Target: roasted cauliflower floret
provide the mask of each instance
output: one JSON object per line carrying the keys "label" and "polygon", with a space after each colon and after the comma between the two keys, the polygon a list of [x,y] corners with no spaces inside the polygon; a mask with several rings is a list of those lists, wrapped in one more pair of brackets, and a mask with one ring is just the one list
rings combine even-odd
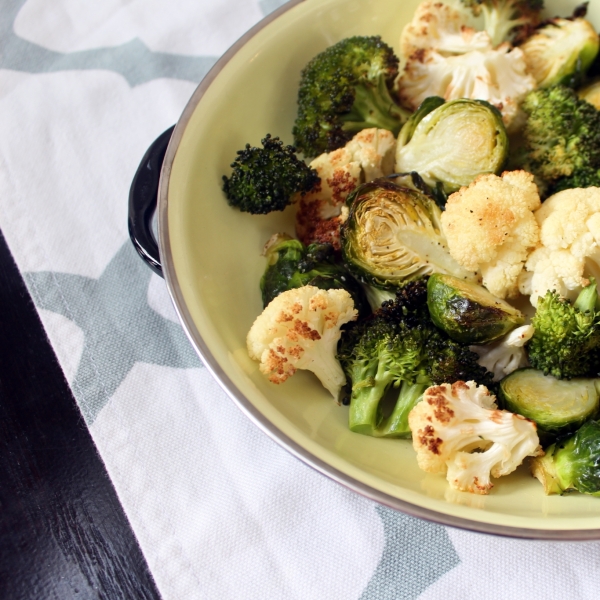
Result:
{"label": "roasted cauliflower floret", "polygon": [[518,279],[530,251],[537,246],[539,239],[539,227],[533,213],[540,205],[540,198],[532,175],[524,171],[510,171],[498,176],[492,174],[479,176],[467,187],[462,188],[450,196],[441,219],[442,227],[452,257],[465,268],[472,271],[479,270],[484,284],[490,292],[500,298],[515,297],[518,293]]}
{"label": "roasted cauliflower floret", "polygon": [[540,229],[540,244],[529,256],[525,264],[525,270],[519,278],[519,286],[522,293],[530,295],[532,306],[537,306],[538,298],[545,295],[548,290],[554,290],[562,297],[573,301],[584,286],[589,285],[589,277],[593,276],[600,281],[600,187],[565,189],[548,198],[539,209],[535,211],[535,217]]}
{"label": "roasted cauliflower floret", "polygon": [[469,348],[480,356],[478,363],[494,374],[494,381],[499,381],[507,375],[520,368],[526,367],[529,364],[525,344],[532,338],[534,331],[532,325],[528,324],[516,328],[498,340],[490,344],[484,345],[474,345]]}
{"label": "roasted cauliflower floret", "polygon": [[271,382],[278,384],[284,382],[299,369],[311,370],[337,401],[340,391],[346,380],[342,369],[336,357],[337,344],[341,335],[341,327],[358,316],[352,298],[346,290],[338,289],[322,290],[313,286],[305,286],[283,292],[272,300],[254,322],[247,336],[247,349],[251,358],[260,362],[260,371],[267,376]]}
{"label": "roasted cauliflower floret", "polygon": [[503,44],[497,48],[483,51],[473,50],[464,54],[445,56],[432,48],[415,51],[408,59],[398,83],[401,102],[406,106],[414,110],[429,96],[442,96],[446,101],[461,98],[486,100],[501,112],[505,126],[510,131],[514,130],[519,122],[519,104],[536,85],[535,79],[528,74],[522,52],[517,48],[513,48],[508,44]]}
{"label": "roasted cauliflower floret", "polygon": [[475,382],[459,382],[429,387],[424,393],[423,400],[414,407],[408,416],[419,467],[427,472],[445,474],[450,485],[453,489],[486,495],[493,486],[490,477],[497,478],[512,472],[529,456],[538,456],[543,454],[539,441],[535,423],[521,416],[497,408],[494,397],[485,386],[477,386]]}
{"label": "roasted cauliflower floret", "polygon": [[462,54],[474,50],[486,50],[492,48],[492,41],[486,31],[478,31],[465,23],[465,11],[459,11],[454,7],[435,0],[426,0],[418,6],[410,23],[404,27],[400,40],[400,55],[401,59],[407,59],[420,49],[432,48],[442,55]]}
{"label": "roasted cauliflower floret", "polygon": [[316,170],[321,182],[314,190],[301,198],[296,218],[296,233],[301,242],[307,245],[314,242],[321,243],[331,243],[339,250],[339,228],[343,220],[342,207],[349,193],[361,183],[391,174],[393,172],[396,140],[392,133],[384,129],[371,128],[364,130],[357,134],[342,148],[320,155],[310,163],[310,167]]}

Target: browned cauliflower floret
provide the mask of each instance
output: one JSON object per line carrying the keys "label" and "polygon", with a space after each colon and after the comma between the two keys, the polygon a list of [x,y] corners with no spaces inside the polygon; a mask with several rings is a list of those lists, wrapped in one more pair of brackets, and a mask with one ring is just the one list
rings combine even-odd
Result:
{"label": "browned cauliflower floret", "polygon": [[504,172],[500,177],[493,174],[478,176],[469,187],[462,188],[450,196],[441,218],[442,228],[447,240],[450,253],[457,262],[469,270],[480,271],[483,282],[490,292],[500,298],[513,297],[518,294],[518,279],[530,250],[537,246],[539,239],[539,227],[533,213],[540,205],[540,198],[532,175],[524,171]]}
{"label": "browned cauliflower floret", "polygon": [[459,55],[444,56],[432,48],[418,50],[410,56],[398,81],[400,99],[407,108],[416,109],[428,96],[439,96],[448,101],[459,98],[467,98],[485,100],[500,110],[506,129],[512,132],[517,129],[521,123],[519,107],[526,95],[536,87],[534,78],[528,74],[522,52],[517,48],[513,48],[507,44],[503,44],[497,48],[483,51],[475,50]]}
{"label": "browned cauliflower floret", "polygon": [[525,346],[534,334],[534,328],[530,323],[516,328],[501,338],[487,345],[474,345],[470,346],[471,350],[479,355],[478,363],[483,366],[494,375],[493,380],[499,381],[509,374],[518,369],[529,365],[528,358]]}
{"label": "browned cauliflower floret", "polygon": [[566,189],[548,198],[534,214],[540,228],[540,244],[529,256],[525,265],[526,270],[519,276],[519,285],[521,292],[530,296],[531,303],[536,306],[539,297],[545,295],[548,290],[554,290],[561,296],[574,301],[582,288],[589,284],[589,277],[593,276],[600,282],[600,187]]}
{"label": "browned cauliflower floret", "polygon": [[410,23],[404,27],[400,40],[400,58],[406,59],[419,50],[429,48],[438,52],[442,55],[462,54],[474,50],[486,50],[492,48],[492,40],[486,31],[479,31],[465,24],[465,13],[458,10],[454,7],[435,0],[426,0],[419,4]]}
{"label": "browned cauliflower floret", "polygon": [[251,358],[260,362],[260,371],[269,377],[270,381],[277,384],[282,383],[299,369],[311,370],[337,401],[341,388],[345,383],[345,376],[336,356],[337,344],[341,335],[340,328],[346,323],[355,319],[357,315],[352,298],[346,290],[338,289],[322,290],[313,286],[305,286],[283,292],[271,301],[255,321],[247,335],[247,349]]}
{"label": "browned cauliflower floret", "polygon": [[320,155],[311,162],[310,166],[316,170],[321,180],[320,184],[311,192],[301,198],[296,217],[296,233],[301,242],[307,245],[314,242],[323,243],[331,243],[339,250],[339,228],[344,218],[342,208],[347,197],[360,183],[388,175],[393,172],[396,140],[392,133],[384,129],[370,128],[360,132],[342,148]]}
{"label": "browned cauliflower floret", "polygon": [[450,485],[453,489],[486,495],[493,486],[489,476],[497,478],[512,472],[529,456],[538,456],[543,454],[539,441],[535,423],[521,416],[497,408],[494,397],[485,386],[479,386],[473,381],[467,382],[459,381],[453,384],[444,384],[430,387],[424,392],[423,399],[411,411],[408,418],[419,467],[427,472],[445,474]]}

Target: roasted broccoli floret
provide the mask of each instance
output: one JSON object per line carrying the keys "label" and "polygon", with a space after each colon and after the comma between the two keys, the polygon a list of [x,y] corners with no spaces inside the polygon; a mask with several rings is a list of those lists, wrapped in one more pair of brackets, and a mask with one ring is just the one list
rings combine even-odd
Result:
{"label": "roasted broccoli floret", "polygon": [[553,290],[549,290],[544,296],[539,298],[536,312],[531,321],[535,331],[527,346],[529,361],[533,367],[559,379],[570,379],[576,377],[595,377],[600,375],[600,311],[598,307],[598,296],[595,280],[582,290],[574,304],[562,298]]}
{"label": "roasted broccoli floret", "polygon": [[556,193],[564,190],[571,189],[595,187],[600,187],[600,167],[584,167],[574,171],[573,175],[561,178],[552,186],[551,193]]}
{"label": "roasted broccoli floret", "polygon": [[547,89],[539,89],[527,94],[522,106],[527,115],[527,120],[523,131],[526,148],[527,167],[536,175],[547,182],[556,189],[585,185],[600,185],[600,111],[588,102],[578,97],[574,91],[564,86],[555,86]]}
{"label": "roasted broccoli floret", "polygon": [[336,260],[336,256],[332,244],[311,244],[307,246],[285,234],[275,234],[266,244],[264,252],[267,259],[267,265],[260,282],[260,286],[264,308],[277,296],[287,290],[309,285],[324,289],[344,289],[349,292],[354,302],[354,306],[358,311],[360,316],[367,316],[371,311],[365,292],[361,286]]}
{"label": "roasted broccoli floret", "polygon": [[262,141],[263,148],[246,145],[245,149],[237,152],[238,156],[231,165],[232,169],[231,177],[223,176],[223,189],[230,205],[244,212],[255,214],[266,214],[270,212],[283,210],[300,196],[310,191],[318,184],[320,180],[315,170],[309,167],[297,157],[295,147],[283,144],[280,139],[267,134]]}
{"label": "roasted broccoli floret", "polygon": [[544,6],[543,0],[461,0],[463,5],[471,9],[474,14],[483,16],[483,28],[489,35],[494,46],[506,41],[513,43],[518,43],[529,36],[535,27],[540,23],[542,10]]}
{"label": "roasted broccoli floret", "polygon": [[386,302],[368,318],[350,326],[343,334],[338,349],[338,356],[352,388],[350,400],[349,423],[351,431],[378,437],[410,437],[408,414],[420,399],[425,389],[430,385],[461,380],[473,380],[492,387],[491,374],[477,363],[477,356],[466,347],[453,341],[433,325],[426,304],[426,278],[407,283],[398,293],[395,300]]}
{"label": "roasted broccoli floret", "polygon": [[574,491],[595,496],[600,496],[600,421],[588,421],[573,435],[554,444],[547,448],[543,456],[536,458],[532,461],[532,473],[543,483],[545,494],[561,494],[565,492]]}
{"label": "roasted broccoli floret", "polygon": [[298,112],[293,131],[296,146],[307,156],[313,156],[342,147],[360,130],[373,127],[390,130],[396,135],[408,116],[408,111],[398,106],[391,94],[392,87],[398,73],[399,60],[390,46],[383,42],[379,36],[356,36],[345,39],[326,49],[311,60],[302,71],[298,95]]}

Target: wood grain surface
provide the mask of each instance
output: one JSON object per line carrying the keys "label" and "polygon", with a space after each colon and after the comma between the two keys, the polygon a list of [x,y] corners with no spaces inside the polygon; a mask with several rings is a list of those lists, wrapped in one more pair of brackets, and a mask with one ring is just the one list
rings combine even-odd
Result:
{"label": "wood grain surface", "polygon": [[0,598],[13,600],[28,599],[155,599],[159,596],[141,552],[43,329],[37,313],[0,232]]}

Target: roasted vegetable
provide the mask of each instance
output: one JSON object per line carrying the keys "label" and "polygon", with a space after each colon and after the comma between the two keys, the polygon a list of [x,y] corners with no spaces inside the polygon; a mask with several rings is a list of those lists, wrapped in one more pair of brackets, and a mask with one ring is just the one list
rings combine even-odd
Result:
{"label": "roasted vegetable", "polygon": [[390,130],[396,135],[410,113],[394,101],[391,91],[398,72],[398,59],[390,46],[383,42],[379,36],[357,36],[344,39],[328,48],[313,58],[302,71],[298,95],[298,112],[293,131],[296,146],[307,156],[313,156],[342,147],[356,133],[363,129],[375,127]]}
{"label": "roasted vegetable", "polygon": [[494,46],[506,41],[517,43],[528,37],[541,20],[541,12],[544,6],[543,0],[460,0],[465,7],[469,7],[475,15],[483,17],[483,28],[489,35]]}
{"label": "roasted vegetable", "polygon": [[579,295],[574,304],[560,297],[555,291],[551,290],[539,298],[536,312],[532,319],[534,333],[527,346],[530,363],[535,368],[560,379],[570,379],[574,377],[600,376],[600,313],[598,295],[595,281],[592,281]]}
{"label": "roasted vegetable", "polygon": [[433,384],[463,379],[474,380],[487,385],[492,385],[492,375],[477,363],[477,355],[464,346],[455,342],[434,326],[425,303],[426,295],[426,281],[418,280],[407,284],[398,293],[394,301],[386,302],[368,318],[351,325],[343,332],[338,351],[338,357],[351,384],[349,426],[352,431],[379,437],[409,437],[408,415],[427,387]]}
{"label": "roasted vegetable", "polygon": [[523,54],[529,71],[535,78],[539,87],[544,88],[559,84],[575,87],[582,81],[585,74],[597,55],[599,47],[599,38],[596,31],[589,21],[583,18],[553,18],[546,22],[529,37],[519,47]]}
{"label": "roasted vegetable", "polygon": [[600,238],[600,188],[594,187],[566,189],[547,198],[540,207],[535,210],[535,220],[539,226],[539,241],[536,248],[528,255],[525,264],[525,270],[519,276],[519,289],[523,294],[528,295],[533,306],[538,306],[539,298],[544,296],[548,290],[555,290],[560,297],[574,301],[583,287],[587,286],[594,275],[600,273],[600,255],[597,242]]}
{"label": "roasted vegetable", "polygon": [[539,479],[543,486],[546,494],[561,494],[575,490],[581,493],[600,497],[600,421],[588,421],[575,434],[554,444],[546,449],[545,455],[534,459],[532,463],[532,473]]}
{"label": "roasted vegetable", "polygon": [[600,186],[600,111],[588,102],[578,97],[575,91],[565,86],[555,86],[550,88],[535,90],[527,95],[522,106],[528,117],[523,130],[526,152],[524,157],[525,167],[550,185],[550,192],[562,189],[595,186]]}
{"label": "roasted vegetable", "polygon": [[453,339],[466,344],[484,344],[501,337],[514,328],[524,323],[524,315],[508,303],[494,296],[482,286],[445,274],[436,273],[430,276],[427,289],[427,303],[433,322]]}
{"label": "roasted vegetable", "polygon": [[262,141],[263,148],[247,146],[238,152],[238,156],[231,165],[232,171],[230,177],[223,175],[223,189],[230,205],[244,212],[255,214],[265,214],[270,212],[283,210],[301,196],[314,188],[319,182],[319,178],[315,170],[310,168],[296,156],[296,149],[292,146],[284,146],[282,141],[267,134]]}
{"label": "roasted vegetable", "polygon": [[323,290],[313,286],[305,286],[284,291],[272,300],[254,322],[246,338],[249,357],[260,362],[259,369],[274,384],[281,384],[300,369],[312,371],[336,401],[340,401],[340,392],[345,382],[344,373],[336,356],[336,350],[343,325],[357,318],[357,312],[354,308],[352,298],[346,290],[337,289]]}
{"label": "roasted vegetable", "polygon": [[307,247],[300,242],[284,234],[275,234],[265,246],[264,253],[267,259],[267,265],[260,282],[263,304],[264,308],[277,296],[284,291],[309,285],[324,289],[344,289],[349,292],[360,315],[365,316],[371,312],[369,304],[361,285],[338,263],[332,246],[328,244],[312,244]]}
{"label": "roasted vegetable", "polygon": [[534,423],[520,416],[497,408],[494,397],[485,386],[477,386],[475,381],[458,381],[451,384],[446,383],[428,388],[425,392],[422,400],[410,413],[409,422],[413,435],[413,446],[417,454],[417,460],[420,468],[431,473],[445,473],[449,484],[453,489],[480,494],[488,494],[493,485],[490,478],[507,475],[516,469],[527,456],[538,456],[542,452]]}
{"label": "roasted vegetable", "polygon": [[568,381],[557,379],[538,370],[530,368],[516,370],[501,381],[499,385],[499,396],[503,407],[512,412],[523,415],[536,423],[539,431],[545,442],[552,440],[561,435],[574,432],[586,421],[595,417],[598,411],[600,399],[600,379],[577,378]]}
{"label": "roasted vegetable", "polygon": [[479,355],[478,363],[494,374],[494,381],[499,381],[509,374],[518,369],[529,366],[525,345],[529,340],[533,334],[533,328],[529,323],[516,328],[512,330],[505,336],[491,343],[480,346],[471,344],[470,349]]}
{"label": "roasted vegetable", "polygon": [[442,98],[433,97],[426,99],[404,126],[400,132],[396,149],[396,172],[416,171],[433,188],[439,182],[447,194],[471,183],[479,174],[500,174],[505,164],[508,152],[508,137],[499,111],[489,103],[481,100],[459,99],[444,103]]}
{"label": "roasted vegetable", "polygon": [[361,185],[349,196],[347,202],[350,208],[349,216],[341,228],[341,242],[343,258],[350,271],[362,282],[384,289],[391,289],[402,286],[407,282],[435,272],[449,273],[461,278],[475,280],[475,275],[461,267],[450,255],[440,228],[440,209],[432,198],[416,190],[398,186],[389,180],[380,179],[373,182]]}
{"label": "roasted vegetable", "polygon": [[518,280],[528,256],[539,243],[539,227],[533,212],[540,207],[540,196],[532,175],[522,170],[505,172],[498,176],[492,174],[480,176],[468,186],[451,195],[448,199],[445,210],[441,217],[442,230],[447,240],[450,253],[463,267],[481,273],[483,285],[498,298],[515,297],[519,294]]}

